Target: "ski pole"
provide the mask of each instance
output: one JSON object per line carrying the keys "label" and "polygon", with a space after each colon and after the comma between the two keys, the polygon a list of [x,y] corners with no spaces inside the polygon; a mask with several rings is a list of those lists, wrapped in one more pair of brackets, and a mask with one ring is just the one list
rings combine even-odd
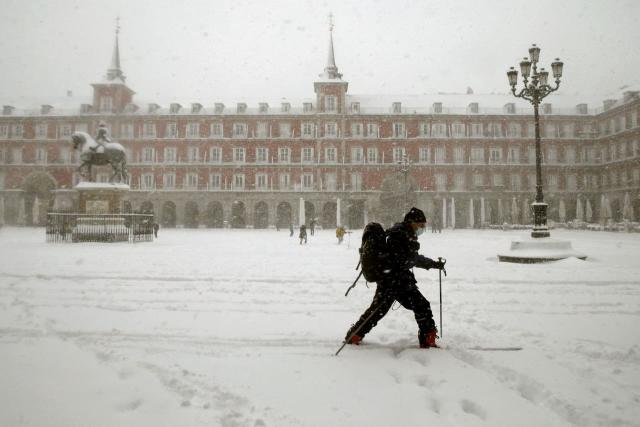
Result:
{"label": "ski pole", "polygon": [[442,314],[442,271],[444,271],[446,278],[446,271],[444,268],[444,264],[446,264],[446,259],[444,259],[444,262],[442,257],[438,257],[438,261],[442,263],[443,267],[443,268],[439,270],[439,291],[440,313],[440,337],[443,337]]}
{"label": "ski pole", "polygon": [[365,320],[361,323],[359,327],[350,334],[345,340],[342,345],[337,351],[334,356],[338,356],[338,355],[342,350],[358,332],[359,332],[363,325],[365,325],[373,316],[377,312],[378,308],[379,307],[376,307]]}
{"label": "ski pole", "polygon": [[363,272],[361,270],[360,272],[356,278],[353,283],[347,290],[345,294],[345,297],[349,295],[348,294],[352,288],[353,289],[355,287],[357,282],[361,276]]}

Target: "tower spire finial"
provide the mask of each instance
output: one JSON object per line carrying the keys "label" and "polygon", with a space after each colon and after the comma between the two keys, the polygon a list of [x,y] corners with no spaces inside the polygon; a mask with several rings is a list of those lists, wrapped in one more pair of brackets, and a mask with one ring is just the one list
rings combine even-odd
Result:
{"label": "tower spire finial", "polygon": [[324,70],[324,73],[319,76],[330,79],[341,79],[342,74],[338,73],[338,69],[335,63],[334,49],[333,44],[333,37],[332,37],[334,26],[333,18],[333,14],[331,12],[329,15],[329,29],[330,35],[328,55],[327,64]]}
{"label": "tower spire finial", "polygon": [[115,39],[115,43],[110,67],[107,71],[107,80],[114,80],[118,79],[123,82],[125,81],[125,77],[121,69],[120,63],[119,44],[120,21],[120,17],[117,15],[116,22]]}

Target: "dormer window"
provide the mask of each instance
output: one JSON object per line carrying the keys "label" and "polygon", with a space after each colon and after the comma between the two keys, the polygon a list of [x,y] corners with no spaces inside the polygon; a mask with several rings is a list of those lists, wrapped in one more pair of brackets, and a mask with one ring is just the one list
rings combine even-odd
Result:
{"label": "dormer window", "polygon": [[544,103],[543,105],[542,103],[542,114],[552,114],[552,104],[548,103]]}
{"label": "dormer window", "polygon": [[479,104],[475,102],[474,103],[470,103],[468,106],[468,112],[473,114],[477,114],[479,111]]}
{"label": "dormer window", "polygon": [[504,105],[504,112],[507,114],[515,114],[515,103],[508,103]]}
{"label": "dormer window", "polygon": [[401,102],[393,102],[392,105],[392,112],[395,113],[401,113],[402,111],[402,106]]}
{"label": "dormer window", "polygon": [[303,102],[303,112],[312,112],[313,110],[313,104],[309,102],[305,102],[304,104]]}
{"label": "dormer window", "polygon": [[242,114],[246,112],[247,106],[247,104],[245,103],[237,103],[237,112],[238,114]]}
{"label": "dormer window", "polygon": [[222,114],[224,110],[225,106],[223,103],[215,103],[214,106],[214,113],[217,114]]}
{"label": "dormer window", "polygon": [[267,103],[260,103],[259,106],[259,112],[262,113],[268,113],[269,109],[269,104]]}
{"label": "dormer window", "polygon": [[290,112],[290,107],[291,107],[290,103],[286,102],[282,102],[284,103],[281,103],[281,111],[282,113],[286,113]]}
{"label": "dormer window", "polygon": [[579,114],[585,115],[588,114],[588,105],[584,103],[580,104],[579,103],[576,107],[576,112]]}
{"label": "dormer window", "polygon": [[15,108],[13,106],[5,105],[3,107],[3,115],[11,115],[13,112]]}
{"label": "dormer window", "polygon": [[199,103],[192,103],[191,106],[191,112],[192,114],[196,114],[200,112],[201,111],[203,106]]}
{"label": "dormer window", "polygon": [[159,105],[154,103],[150,103],[149,105],[148,103],[148,113],[153,113],[157,111],[160,107]]}
{"label": "dormer window", "polygon": [[170,114],[175,114],[179,113],[180,109],[181,109],[181,105],[177,103],[171,103],[170,106]]}
{"label": "dormer window", "polygon": [[351,112],[355,114],[359,114],[360,112],[360,103],[358,102],[352,102],[351,105]]}
{"label": "dormer window", "polygon": [[333,112],[336,111],[337,107],[336,102],[336,97],[334,96],[326,96],[325,99],[325,111],[329,112]]}
{"label": "dormer window", "polygon": [[41,108],[41,114],[44,115],[49,114],[53,109],[54,108],[50,105],[42,105]]}
{"label": "dormer window", "polygon": [[[132,113],[138,110],[139,107],[135,104],[131,103],[129,103],[125,106],[124,111],[127,113]],[[84,103],[83,105],[85,105]]]}
{"label": "dormer window", "polygon": [[437,102],[433,103],[433,112],[436,114],[441,114],[442,112],[442,103],[440,102]]}

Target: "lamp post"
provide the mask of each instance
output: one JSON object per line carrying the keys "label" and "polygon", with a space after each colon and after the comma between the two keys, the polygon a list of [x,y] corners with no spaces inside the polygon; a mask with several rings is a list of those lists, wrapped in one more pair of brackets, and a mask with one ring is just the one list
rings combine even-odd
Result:
{"label": "lamp post", "polygon": [[533,105],[534,110],[535,132],[536,162],[536,196],[533,204],[534,214],[534,226],[531,236],[537,238],[550,236],[547,226],[547,206],[544,202],[542,188],[542,174],[541,165],[542,161],[539,118],[539,105],[545,97],[559,88],[563,67],[563,63],[558,58],[551,64],[555,87],[548,83],[549,72],[542,68],[538,71],[538,63],[541,49],[534,44],[529,50],[529,58],[525,57],[520,63],[520,69],[524,86],[517,94],[518,72],[513,66],[507,72],[508,79],[513,95],[528,101]]}

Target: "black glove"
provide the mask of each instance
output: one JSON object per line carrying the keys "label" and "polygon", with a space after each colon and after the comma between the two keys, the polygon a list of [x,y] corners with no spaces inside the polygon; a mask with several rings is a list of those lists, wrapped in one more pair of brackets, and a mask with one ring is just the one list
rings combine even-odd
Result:
{"label": "black glove", "polygon": [[444,268],[445,263],[441,261],[434,261],[431,267],[436,269],[443,270]]}

